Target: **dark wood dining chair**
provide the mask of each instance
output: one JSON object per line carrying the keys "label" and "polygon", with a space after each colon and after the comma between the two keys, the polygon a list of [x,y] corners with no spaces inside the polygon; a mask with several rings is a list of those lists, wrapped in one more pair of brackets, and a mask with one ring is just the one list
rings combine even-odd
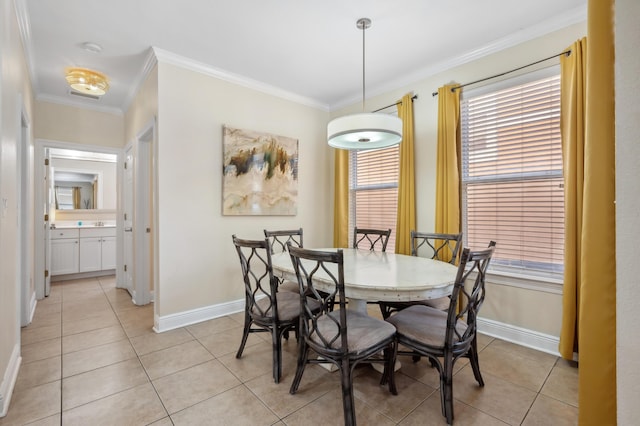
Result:
{"label": "dark wood dining chair", "polygon": [[[410,351],[397,351],[398,355],[427,356],[440,375],[440,388],[442,413],[448,424],[452,424],[454,418],[453,407],[453,368],[456,361],[463,356],[469,358],[475,379],[481,387],[485,385],[480,372],[477,348],[477,316],[485,297],[485,282],[486,272],[495,249],[495,242],[491,241],[488,249],[477,251],[463,250],[448,310],[444,311],[426,305],[413,305],[385,319],[396,327],[396,349],[400,344]],[[389,376],[393,377],[394,373],[392,369]]]}
{"label": "dark wood dining chair", "polygon": [[[290,389],[290,394],[295,394],[300,384],[306,365],[312,363],[330,362],[337,366],[341,373],[344,419],[345,425],[356,425],[356,419],[353,390],[353,375],[355,367],[363,361],[374,362],[384,362],[384,370],[380,384],[388,384],[392,394],[397,394],[394,378],[390,373],[395,363],[394,335],[396,329],[385,321],[371,317],[364,313],[346,309],[344,283],[343,250],[331,251],[308,250],[301,248],[290,247],[289,252],[296,274],[300,288],[306,288],[309,297],[301,299],[300,339],[296,374]],[[327,293],[317,291],[314,284],[317,275],[322,281],[332,283],[332,290]],[[316,301],[322,308],[318,311],[314,311],[311,301]],[[340,309],[332,311],[331,306],[336,298]],[[309,357],[311,351],[318,354],[321,358]],[[384,358],[371,358],[384,351]]]}
{"label": "dark wood dining chair", "polygon": [[233,235],[233,242],[237,251],[240,261],[245,292],[245,314],[242,341],[236,354],[236,358],[241,358],[249,333],[264,332],[271,333],[273,357],[273,378],[276,384],[280,380],[282,369],[282,339],[284,334],[293,329],[297,329],[300,313],[300,294],[292,292],[277,292],[278,281],[274,278],[271,260],[271,253],[268,240],[248,240],[240,239]]}
{"label": "dark wood dining chair", "polygon": [[[411,255],[425,257],[441,261],[445,261],[455,266],[460,251],[463,234],[426,233],[412,230],[410,235],[411,247]],[[382,316],[386,319],[395,312],[399,311],[415,304],[422,304],[444,310],[448,309],[449,303],[449,297],[441,297],[443,298],[405,302],[380,302],[379,304]]]}
{"label": "dark wood dining chair", "polygon": [[[275,230],[271,231],[264,229],[264,235],[268,240],[271,254],[285,252],[286,250],[288,242],[297,247],[303,247],[303,228],[288,230]],[[278,279],[279,282],[278,287],[278,291],[287,291],[296,293],[299,291],[297,282],[283,279]]]}
{"label": "dark wood dining chair", "polygon": [[264,228],[264,235],[269,240],[269,244],[272,254],[278,253],[286,251],[287,243],[290,243],[297,247],[303,247],[303,228],[287,230],[276,230],[270,231]]}
{"label": "dark wood dining chair", "polygon": [[366,249],[373,251],[380,251],[385,252],[389,238],[391,234],[391,229],[384,230],[382,229],[371,229],[354,227],[353,248]]}

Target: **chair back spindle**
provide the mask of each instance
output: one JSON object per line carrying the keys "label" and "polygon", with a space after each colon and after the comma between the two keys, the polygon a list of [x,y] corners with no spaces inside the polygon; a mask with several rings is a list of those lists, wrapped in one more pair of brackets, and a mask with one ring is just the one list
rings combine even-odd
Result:
{"label": "chair back spindle", "polygon": [[411,232],[411,255],[414,256],[421,254],[425,257],[446,262],[455,265],[460,249],[463,235],[462,233],[456,234],[430,233],[420,232],[413,230]]}
{"label": "chair back spindle", "polygon": [[385,252],[391,232],[391,229],[384,230],[380,229],[372,229],[358,228],[354,228],[353,248],[367,249],[371,251],[379,250],[380,251]]}

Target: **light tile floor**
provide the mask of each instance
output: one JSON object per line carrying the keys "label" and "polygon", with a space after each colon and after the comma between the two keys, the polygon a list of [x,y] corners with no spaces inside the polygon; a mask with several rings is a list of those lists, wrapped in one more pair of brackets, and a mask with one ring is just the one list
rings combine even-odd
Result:
{"label": "light tile floor", "polygon": [[[295,338],[283,343],[283,376],[280,384],[274,384],[271,375],[271,348],[268,334],[250,335],[242,360],[234,358],[241,336],[242,314],[236,314],[160,334],[152,332],[153,306],[135,307],[125,290],[115,288],[114,276],[54,283],[49,297],[38,303],[33,322],[22,330],[22,364],[7,417],[0,419],[0,426],[19,424],[44,425],[194,425],[216,424],[233,425],[343,425],[339,375],[315,366],[308,366],[296,396],[287,393],[295,370]],[[488,337],[479,335],[481,369],[486,385],[478,388],[466,359],[457,364],[454,380],[455,425],[577,425],[577,367],[554,356]],[[358,423],[362,425],[443,425],[447,423],[441,414],[437,373],[425,360],[413,363],[406,357],[397,377],[399,396],[391,396],[386,387],[379,386],[379,374],[366,365],[356,370],[355,391]],[[378,315],[376,306],[372,306],[371,315]]]}

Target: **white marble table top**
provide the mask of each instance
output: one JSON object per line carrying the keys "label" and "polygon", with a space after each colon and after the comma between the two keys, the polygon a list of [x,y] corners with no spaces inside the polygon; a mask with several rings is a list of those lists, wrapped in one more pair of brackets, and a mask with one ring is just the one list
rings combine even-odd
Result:
{"label": "white marble table top", "polygon": [[[457,272],[457,267],[445,262],[413,256],[354,249],[343,249],[345,290],[345,295],[351,299],[360,299],[364,301],[406,301],[430,299],[447,296],[451,293]],[[288,252],[271,255],[274,275],[296,281],[295,272]],[[333,286],[319,275],[314,283],[319,290],[327,290]],[[320,250],[333,251],[337,249],[330,248]]]}

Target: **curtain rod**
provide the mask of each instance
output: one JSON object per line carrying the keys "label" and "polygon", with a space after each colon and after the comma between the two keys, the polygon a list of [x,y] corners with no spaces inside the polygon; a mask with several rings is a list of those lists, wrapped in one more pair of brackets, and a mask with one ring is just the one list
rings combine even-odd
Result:
{"label": "curtain rod", "polygon": [[[517,68],[513,69],[488,77],[470,82],[453,87],[451,89],[452,92],[463,87],[481,82],[502,76],[540,63],[557,57],[562,55],[566,55],[568,56],[571,52],[571,50],[567,50],[557,54],[553,55],[543,59],[521,66]],[[438,95],[437,90],[431,94],[434,97]]]}
{"label": "curtain rod", "polygon": [[[378,112],[385,109],[398,105],[402,103],[402,100],[401,100],[397,102],[380,108],[373,111],[372,111],[373,113]],[[412,101],[418,98],[418,97],[417,93],[416,95],[413,95],[411,99]]]}

